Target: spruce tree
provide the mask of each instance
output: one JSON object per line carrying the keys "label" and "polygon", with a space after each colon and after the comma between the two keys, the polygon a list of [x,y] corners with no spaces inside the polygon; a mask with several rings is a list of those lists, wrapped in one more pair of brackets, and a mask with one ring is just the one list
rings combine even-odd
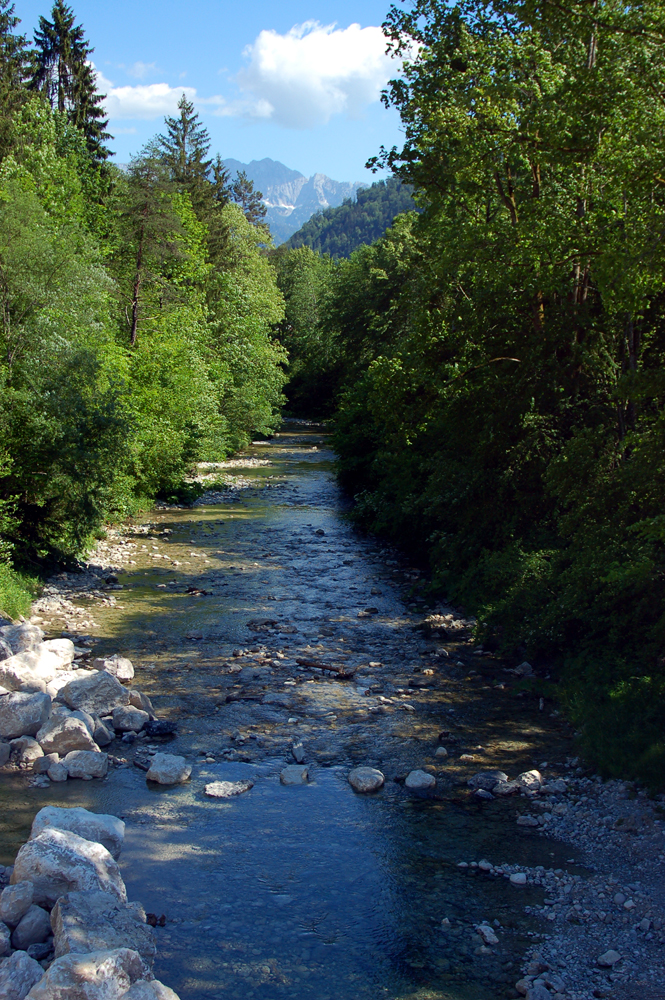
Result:
{"label": "spruce tree", "polygon": [[105,130],[108,123],[102,106],[103,96],[97,92],[94,70],[89,60],[93,50],[89,45],[81,25],[75,25],[74,11],[62,0],[56,0],[52,9],[52,22],[42,16],[39,22],[39,28],[35,33],[34,69],[30,85],[32,89],[44,95],[53,109],[66,114],[70,122],[80,128],[85,135],[89,151],[94,158],[102,162],[111,154],[103,142],[112,136]]}
{"label": "spruce tree", "polygon": [[239,171],[231,185],[231,194],[234,201],[239,204],[249,222],[257,226],[264,225],[267,209],[263,201],[262,192],[255,190],[253,182],[249,179],[245,171]]}
{"label": "spruce tree", "polygon": [[206,159],[210,146],[210,139],[207,131],[200,121],[193,104],[184,93],[178,104],[179,116],[165,118],[166,134],[157,136],[156,149],[178,188],[189,193],[193,206],[199,217],[206,214],[211,197],[210,184],[208,177],[213,161]]}
{"label": "spruce tree", "polygon": [[9,0],[0,0],[0,157],[4,157],[11,142],[10,136],[12,115],[25,99],[25,85],[29,64],[29,56],[25,36],[15,34],[14,30],[21,20],[14,15],[15,5]]}

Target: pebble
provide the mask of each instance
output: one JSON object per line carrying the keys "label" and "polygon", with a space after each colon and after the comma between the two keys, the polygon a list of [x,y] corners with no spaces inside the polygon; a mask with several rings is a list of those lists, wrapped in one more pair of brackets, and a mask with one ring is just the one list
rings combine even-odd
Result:
{"label": "pebble", "polygon": [[527,875],[522,872],[518,872],[510,875],[509,881],[512,885],[519,886],[523,886],[527,884]]}
{"label": "pebble", "polygon": [[622,957],[620,953],[611,949],[598,957],[597,962],[601,968],[612,968],[620,961]]}

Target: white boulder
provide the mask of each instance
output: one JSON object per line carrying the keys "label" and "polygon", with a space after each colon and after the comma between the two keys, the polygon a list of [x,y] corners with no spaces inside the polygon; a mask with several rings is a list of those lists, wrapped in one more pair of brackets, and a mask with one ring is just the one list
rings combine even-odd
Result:
{"label": "white boulder", "polygon": [[106,949],[129,948],[139,953],[147,964],[152,965],[156,952],[155,938],[151,927],[146,924],[143,914],[134,907],[121,904],[114,896],[100,892],[71,892],[59,898],[51,914],[51,922],[54,934],[55,958],[71,953],[85,953]]}
{"label": "white boulder", "polygon": [[61,696],[70,708],[77,709],[82,709],[91,714],[102,716],[109,714],[116,706],[129,704],[129,693],[115,677],[105,671],[93,671],[83,678],[70,681],[61,691]]}
{"label": "white boulder", "polygon": [[43,751],[37,740],[29,736],[22,736],[10,741],[11,754],[15,761],[20,764],[29,764],[44,756]]}
{"label": "white boulder", "polygon": [[17,738],[24,735],[35,736],[47,719],[50,711],[51,699],[46,693],[39,693],[13,692],[0,698],[0,737],[7,739]]}
{"label": "white boulder", "polygon": [[0,963],[0,997],[4,1000],[24,1000],[30,993],[32,987],[40,981],[44,975],[44,971],[41,965],[33,959],[24,951],[16,951],[11,957]]}
{"label": "white boulder", "polygon": [[94,750],[73,750],[66,754],[61,763],[65,767],[70,778],[79,778],[85,780],[105,777],[108,771],[108,755],[100,750],[93,740]]}
{"label": "white boulder", "polygon": [[106,949],[86,954],[69,954],[56,959],[50,966],[39,983],[30,990],[26,1000],[120,1000],[135,982],[146,979],[150,974],[149,969],[136,951],[124,948],[110,950]]}
{"label": "white boulder", "polygon": [[516,780],[520,787],[528,791],[536,792],[540,789],[543,782],[541,773],[537,770],[533,769],[522,773],[518,776]]}
{"label": "white boulder", "polygon": [[73,662],[75,654],[75,649],[74,644],[70,639],[64,638],[43,641],[42,648],[57,656],[60,661],[61,666],[65,667]]}
{"label": "white boulder", "polygon": [[71,891],[95,891],[110,892],[122,902],[126,903],[126,890],[117,864],[107,849],[100,844],[89,841],[71,832],[46,827],[39,835],[22,846],[16,858],[10,884],[26,881],[33,883],[34,902],[51,907],[60,896]]}
{"label": "white boulder", "polygon": [[182,756],[158,752],[152,757],[150,767],[146,775],[147,780],[163,784],[173,784],[185,782],[190,776],[192,768]]}
{"label": "white boulder", "polygon": [[56,753],[63,757],[72,750],[85,750],[98,751],[98,747],[93,738],[86,723],[80,718],[71,715],[63,717],[52,717],[38,732],[36,738],[45,754]]}
{"label": "white boulder", "polygon": [[33,883],[25,881],[5,887],[0,895],[0,921],[12,927],[16,926],[33,903]]}
{"label": "white boulder", "polygon": [[68,780],[69,775],[67,769],[62,762],[58,761],[58,762],[51,764],[48,768],[46,773],[50,780],[54,782],[64,782]]}
{"label": "white boulder", "polygon": [[92,662],[93,669],[100,671],[105,671],[114,676],[121,681],[131,680],[134,676],[135,671],[132,663],[129,659],[118,654],[111,655],[113,656],[102,658],[94,658]]}
{"label": "white boulder", "polygon": [[15,653],[24,650],[29,650],[42,643],[44,636],[43,630],[36,625],[28,622],[24,622],[19,624],[7,626],[2,631],[2,637],[11,647]]}
{"label": "white boulder", "polygon": [[72,681],[80,681],[86,678],[95,676],[95,672],[81,669],[61,669],[53,679],[46,684],[46,691],[53,698],[59,697],[61,691]]}
{"label": "white boulder", "polygon": [[179,1000],[178,995],[172,990],[157,980],[153,980],[149,982],[145,981],[140,981],[134,984],[127,993],[123,996],[122,1000]]}
{"label": "white boulder", "polygon": [[82,807],[68,807],[46,806],[39,811],[33,821],[30,838],[32,841],[48,828],[52,828],[70,832],[86,840],[102,844],[116,860],[120,854],[124,840],[125,823],[115,816],[108,814],[93,813]]}
{"label": "white boulder", "polygon": [[370,767],[360,766],[351,770],[348,776],[348,781],[356,792],[365,794],[376,791],[384,785],[384,775],[380,770]]}
{"label": "white boulder", "polygon": [[405,780],[405,787],[413,791],[428,791],[433,789],[436,785],[436,778],[432,775],[421,770],[414,770],[409,773]]}

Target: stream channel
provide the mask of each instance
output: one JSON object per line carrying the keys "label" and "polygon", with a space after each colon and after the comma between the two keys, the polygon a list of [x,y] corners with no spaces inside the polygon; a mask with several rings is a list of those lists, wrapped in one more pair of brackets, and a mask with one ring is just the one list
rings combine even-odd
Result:
{"label": "stream channel", "polygon": [[[432,640],[416,627],[424,616],[404,604],[404,568],[377,541],[360,536],[346,520],[325,436],[315,427],[286,425],[272,441],[253,445],[232,468],[232,487],[193,509],[156,509],[119,532],[108,546],[122,586],[113,605],[79,593],[80,632],[93,637],[96,655],[122,652],[137,667],[133,686],[148,693],[159,716],[178,720],[178,736],[150,746],[187,756],[194,767],[190,781],[181,786],[150,786],[134,760],[148,741],[110,746],[115,762],[107,779],[30,788],[22,774],[0,778],[0,862],[11,864],[37,810],[47,804],[79,805],[124,817],[127,827],[121,865],[129,896],[167,920],[157,931],[156,975],[186,1000],[281,1000],[493,1000],[511,995],[523,953],[546,932],[543,920],[525,913],[525,904],[542,902],[540,888],[515,889],[507,880],[457,868],[460,860],[576,869],[567,846],[515,827],[515,810],[507,801],[479,802],[466,789],[466,776],[493,766],[514,772],[533,766],[547,726],[525,704],[511,720],[492,700],[484,669],[496,676],[502,665],[477,658],[469,680],[470,646]],[[347,783],[348,768],[362,764],[382,768],[387,782],[377,795],[358,796]],[[301,741],[311,780],[302,786],[283,786],[278,776]],[[426,767],[438,776],[437,791],[428,798],[408,793],[401,780],[411,769]],[[207,781],[252,778],[252,790],[228,801],[205,798]],[[296,663],[296,657],[356,669],[350,681]],[[485,948],[474,925],[494,920],[499,946]],[[65,623],[54,613],[41,621],[51,636],[59,633]],[[446,760],[434,757],[442,729],[450,752]]]}

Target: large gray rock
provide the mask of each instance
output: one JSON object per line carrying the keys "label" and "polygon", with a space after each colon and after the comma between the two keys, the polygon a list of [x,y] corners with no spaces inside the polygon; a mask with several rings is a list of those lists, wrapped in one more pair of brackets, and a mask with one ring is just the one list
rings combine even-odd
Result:
{"label": "large gray rock", "polygon": [[516,778],[517,783],[525,790],[535,792],[539,791],[543,783],[541,774],[538,770],[534,769],[522,773]]}
{"label": "large gray rock", "polygon": [[73,833],[46,827],[39,835],[22,846],[16,858],[10,884],[26,881],[33,883],[34,902],[51,907],[60,896],[71,891],[95,891],[110,892],[122,902],[126,903],[126,890],[117,864],[105,847],[82,838]]}
{"label": "large gray rock", "polygon": [[134,668],[130,660],[118,654],[114,654],[113,656],[109,657],[93,659],[92,664],[93,669],[107,672],[122,681],[131,680],[134,676]]}
{"label": "large gray rock", "polygon": [[96,672],[79,669],[73,669],[69,670],[63,669],[52,680],[47,683],[46,688],[47,693],[54,699],[59,698],[61,693],[67,685],[73,681],[81,681],[86,678],[94,677]]}
{"label": "large gray rock", "polygon": [[93,716],[94,726],[93,737],[96,743],[101,747],[108,746],[115,738],[115,734],[112,728],[101,721],[97,715]]}
{"label": "large gray rock", "polygon": [[36,625],[28,622],[24,622],[19,624],[13,625],[3,628],[2,633],[3,640],[7,641],[15,653],[24,650],[29,650],[41,644],[43,640],[44,634],[43,630]]}
{"label": "large gray rock", "polygon": [[108,771],[108,755],[100,751],[95,743],[95,751],[78,750],[70,751],[61,762],[66,769],[70,778],[80,778],[84,780],[89,780],[93,778],[104,778]]}
{"label": "large gray rock", "polygon": [[10,743],[0,742],[0,767],[1,767],[8,763],[10,756],[11,750]]}
{"label": "large gray rock", "polygon": [[50,765],[47,771],[47,775],[52,782],[64,782],[68,780],[69,776],[67,769],[62,762],[57,762]]}
{"label": "large gray rock", "polygon": [[43,756],[34,761],[32,771],[37,774],[46,774],[52,765],[59,763],[59,755],[56,753],[52,753]]}
{"label": "large gray rock", "polygon": [[61,696],[69,707],[76,709],[82,709],[88,713],[103,716],[111,713],[116,706],[129,704],[129,693],[115,677],[105,671],[90,672],[85,678],[70,681],[61,691]]}
{"label": "large gray rock", "polygon": [[17,738],[24,735],[35,736],[49,716],[51,701],[50,696],[44,693],[33,693],[15,692],[0,698],[0,737],[7,739]]}
{"label": "large gray rock", "polygon": [[[66,807],[46,806],[39,811],[33,821],[30,838],[35,840],[45,829],[52,828],[71,832],[86,840],[102,844],[116,860],[119,856],[124,841],[125,823],[114,815],[93,813],[82,807]],[[0,899],[0,919],[4,919],[1,915],[2,896]]]}
{"label": "large gray rock", "polygon": [[156,952],[154,933],[134,907],[123,906],[114,896],[100,892],[71,892],[59,898],[51,914],[56,959],[67,953],[85,953],[105,949],[130,948],[138,952],[148,965],[152,965]]}
{"label": "large gray rock", "polygon": [[150,976],[150,971],[137,952],[130,949],[121,948],[84,954],[69,954],[56,959],[50,966],[39,983],[32,988],[27,996],[29,1000],[120,1000],[133,984]]}
{"label": "large gray rock", "polygon": [[298,785],[307,784],[309,775],[308,767],[305,765],[292,764],[294,765],[287,765],[280,773],[280,782],[285,785]]}
{"label": "large gray rock", "polygon": [[136,708],[139,708],[146,712],[150,715],[151,719],[155,718],[153,705],[149,697],[141,691],[135,690],[129,690],[130,701],[130,705]]}
{"label": "large gray rock", "polygon": [[38,732],[36,738],[45,754],[56,753],[63,757],[73,750],[89,750],[97,753],[98,747],[85,722],[80,718],[70,716],[50,718]]}
{"label": "large gray rock", "polygon": [[60,661],[61,666],[65,667],[73,662],[75,654],[75,649],[74,644],[70,639],[64,638],[43,641],[42,648],[56,655]]}
{"label": "large gray rock", "polygon": [[0,921],[12,927],[16,926],[29,909],[33,902],[33,883],[25,881],[5,887],[0,895]]}
{"label": "large gray rock", "polygon": [[181,783],[187,780],[191,773],[192,767],[186,762],[184,757],[160,752],[152,756],[150,767],[146,775],[147,780],[163,784],[172,784]]}
{"label": "large gray rock", "polygon": [[31,988],[42,979],[44,972],[42,966],[23,951],[16,951],[10,958],[0,963],[0,997],[4,1000],[24,1000],[30,994]]}
{"label": "large gray rock", "polygon": [[368,793],[376,791],[384,785],[384,776],[380,770],[371,767],[361,766],[351,770],[348,776],[349,782],[355,791],[361,793]]}
{"label": "large gray rock", "polygon": [[[11,671],[28,671],[45,682],[52,680],[65,665],[59,655],[45,647],[45,645],[41,645],[33,649],[17,653],[10,658],[0,662],[0,678],[6,677],[10,679]],[[1,681],[5,686],[10,687],[10,682]]]}
{"label": "large gray rock", "polygon": [[114,709],[112,715],[114,729],[123,732],[140,732],[143,728],[150,718],[149,713],[133,706],[120,706]]}
{"label": "large gray rock", "polygon": [[12,946],[16,949],[27,950],[30,945],[45,942],[51,934],[51,923],[49,913],[43,908],[32,904],[19,922],[12,935]]}
{"label": "large gray rock", "polygon": [[179,1000],[178,995],[172,990],[157,980],[153,980],[150,982],[144,981],[140,981],[134,984],[126,994],[122,998],[122,1000]]}
{"label": "large gray rock", "polygon": [[467,783],[469,787],[476,789],[482,789],[491,792],[493,788],[499,784],[508,781],[508,776],[505,772],[498,770],[492,770],[477,773],[470,778]]}
{"label": "large gray rock", "polygon": [[5,660],[13,655],[13,652],[10,646],[5,640],[0,638],[0,661]]}

